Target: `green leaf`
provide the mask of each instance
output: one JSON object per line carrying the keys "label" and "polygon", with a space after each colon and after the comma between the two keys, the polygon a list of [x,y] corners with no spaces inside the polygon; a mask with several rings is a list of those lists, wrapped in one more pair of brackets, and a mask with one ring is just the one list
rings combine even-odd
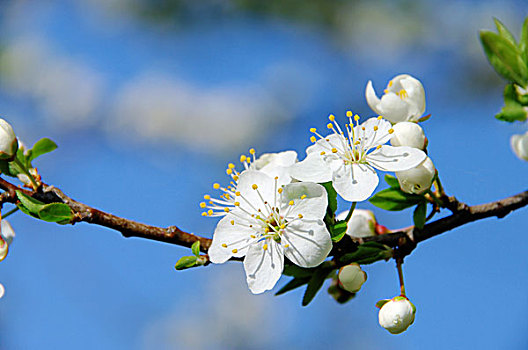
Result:
{"label": "green leaf", "polygon": [[399,182],[398,182],[397,178],[391,175],[387,174],[386,174],[384,178],[387,184],[392,188],[400,188]]}
{"label": "green leaf", "polygon": [[193,243],[191,247],[192,252],[197,258],[200,254],[200,241],[197,241]]}
{"label": "green leaf", "polygon": [[38,216],[39,211],[46,205],[44,203],[29,196],[25,194],[20,191],[16,191],[16,193],[21,205],[25,207],[28,211],[38,217]]}
{"label": "green leaf", "polygon": [[344,254],[339,260],[344,263],[349,264],[354,262],[360,264],[368,264],[373,263],[377,261],[387,259],[392,257],[393,252],[391,248],[382,244],[375,242],[367,242],[358,246],[357,250],[351,253]]}
{"label": "green leaf", "polygon": [[307,284],[310,280],[311,277],[304,277],[300,278],[294,278],[292,279],[278,291],[274,294],[277,296],[285,293]]}
{"label": "green leaf", "polygon": [[197,259],[197,257],[195,256],[185,256],[181,258],[180,258],[176,264],[175,265],[175,269],[178,270],[183,270],[195,266]]}
{"label": "green leaf", "polygon": [[71,222],[74,216],[69,206],[63,203],[52,203],[44,205],[39,211],[38,215],[40,219],[49,222],[55,222],[61,224],[66,224]]}
{"label": "green leaf", "polygon": [[390,299],[382,299],[384,300],[379,300],[375,305],[376,307],[381,309],[382,306],[386,304],[386,303],[390,301]]}
{"label": "green leaf", "polygon": [[344,221],[340,221],[336,222],[332,227],[331,225],[330,231],[331,237],[333,242],[338,242],[343,238],[346,233],[347,229],[347,222],[343,220]]}
{"label": "green leaf", "polygon": [[314,272],[317,268],[305,268],[295,265],[285,265],[284,269],[282,274],[286,276],[290,276],[298,278],[309,277],[311,277]]}
{"label": "green leaf", "polygon": [[337,194],[334,188],[333,187],[331,182],[327,182],[325,183],[321,183],[322,186],[324,186],[327,192],[328,198],[328,206],[329,210],[334,215],[337,210]]}
{"label": "green leaf", "polygon": [[55,142],[54,142],[48,138],[42,138],[34,144],[33,148],[29,151],[29,162],[30,162],[36,158],[46,153],[48,153],[54,150],[58,147]]}
{"label": "green leaf", "polygon": [[310,279],[302,300],[302,306],[307,306],[313,299],[317,293],[321,288],[325,280],[329,274],[332,270],[324,266],[320,266],[314,273]]}
{"label": "green leaf", "polygon": [[398,211],[413,206],[423,200],[423,196],[405,193],[398,188],[388,188],[377,193],[369,199],[372,204],[380,208],[387,210],[394,211]]}
{"label": "green leaf", "polygon": [[413,220],[414,224],[417,228],[421,229],[424,227],[426,220],[426,216],[427,202],[425,201],[421,201],[416,207],[413,213]]}
{"label": "green leaf", "polygon": [[506,84],[503,94],[505,105],[501,110],[495,117],[500,120],[509,122],[520,121],[525,121],[527,118],[527,112],[519,101],[519,95],[518,95],[514,84]]}
{"label": "green leaf", "polygon": [[528,18],[527,16],[523,24],[523,26],[521,32],[519,43],[519,48],[522,54],[526,65],[528,65]]}
{"label": "green leaf", "polygon": [[528,69],[522,57],[519,48],[508,40],[500,36],[499,34],[488,31],[480,31],[480,37],[484,50],[491,65],[493,66],[497,73],[501,75],[509,81],[515,82],[524,87],[527,85],[528,77]]}
{"label": "green leaf", "polygon": [[506,28],[502,22],[496,18],[493,18],[494,21],[498,32],[501,37],[511,42],[512,44],[517,45],[516,41],[512,33]]}

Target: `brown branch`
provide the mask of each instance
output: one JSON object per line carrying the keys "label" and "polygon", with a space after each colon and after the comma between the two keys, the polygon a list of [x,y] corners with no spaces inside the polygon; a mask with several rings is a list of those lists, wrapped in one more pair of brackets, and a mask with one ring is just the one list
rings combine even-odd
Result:
{"label": "brown branch", "polygon": [[[116,216],[91,207],[75,200],[67,196],[58,188],[44,184],[39,191],[29,191],[12,184],[4,179],[0,178],[0,189],[5,191],[0,200],[2,202],[17,203],[16,191],[20,191],[45,203],[60,202],[67,204],[75,214],[75,223],[80,221],[107,227],[120,232],[125,237],[138,237],[182,246],[189,247],[196,241],[200,241],[201,250],[206,253],[211,244],[211,239],[185,232],[174,226],[164,228],[148,225]],[[395,232],[364,238],[364,242],[373,241],[387,245],[394,248],[398,247],[398,256],[402,258],[410,253],[418,243],[458,227],[474,221],[490,217],[496,217],[501,218],[513,211],[528,205],[528,190],[518,194],[497,201],[479,205],[469,206],[460,202],[453,197],[448,198],[453,214],[449,216],[427,224],[421,230],[414,227]],[[355,247],[348,235],[333,248],[335,252],[345,252]]]}

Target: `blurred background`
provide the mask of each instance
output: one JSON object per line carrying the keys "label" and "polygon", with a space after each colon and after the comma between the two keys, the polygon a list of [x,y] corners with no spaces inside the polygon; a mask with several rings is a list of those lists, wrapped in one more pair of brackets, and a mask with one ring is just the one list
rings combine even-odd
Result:
{"label": "blurred background", "polygon": [[[412,74],[424,83],[430,120],[422,124],[429,139],[429,153],[439,171],[447,192],[470,204],[487,202],[526,190],[527,163],[517,159],[508,147],[511,134],[526,132],[526,125],[501,123],[492,117],[501,108],[503,83],[489,66],[478,41],[478,29],[493,29],[493,15],[518,34],[527,10],[526,1],[500,0],[462,1],[302,0],[280,1],[236,0],[140,0],[0,1],[0,115],[12,124],[18,136],[29,146],[45,135],[58,143],[59,149],[36,162],[44,181],[57,186],[77,200],[121,216],[159,226],[176,225],[185,230],[210,237],[217,220],[201,217],[198,204],[213,182],[226,183],[225,165],[253,146],[260,153],[295,149],[302,160],[312,126],[323,127],[330,112],[343,119],[348,108],[366,118],[372,115],[363,96],[368,79],[380,93],[390,78],[401,73]],[[7,258],[0,265],[0,281],[7,289],[0,303],[0,349],[334,349],[528,349],[528,296],[527,211],[523,208],[502,220],[490,219],[462,227],[421,244],[405,262],[406,290],[417,307],[416,322],[403,335],[393,336],[378,325],[375,301],[399,294],[394,262],[380,262],[364,267],[369,277],[358,296],[346,305],[339,305],[323,290],[307,308],[301,308],[302,289],[275,298],[272,291],[255,297],[247,290],[242,264],[234,263],[176,272],[173,265],[189,249],[134,238],[126,239],[111,230],[82,223],[73,227],[47,224],[19,214],[9,218],[17,234]],[[412,211],[393,213],[374,209],[379,221],[391,229],[411,224]],[[373,209],[367,202],[357,207]]]}

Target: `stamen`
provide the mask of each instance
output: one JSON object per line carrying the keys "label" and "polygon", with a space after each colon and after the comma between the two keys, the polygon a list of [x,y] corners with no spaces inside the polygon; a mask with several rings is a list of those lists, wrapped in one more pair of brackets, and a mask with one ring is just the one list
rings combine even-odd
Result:
{"label": "stamen", "polygon": [[306,198],[308,196],[304,194],[305,195],[303,195],[299,198],[302,200]]}
{"label": "stamen", "polygon": [[268,248],[268,244],[264,244],[263,246],[263,250],[267,250]]}
{"label": "stamen", "polygon": [[334,120],[335,122],[335,116],[332,114],[330,114],[328,118],[329,120],[333,122]]}
{"label": "stamen", "polygon": [[223,248],[227,248],[227,244],[223,243],[222,246]]}
{"label": "stamen", "polygon": [[327,125],[328,130],[329,129],[333,129],[333,124],[329,123]]}
{"label": "stamen", "polygon": [[258,188],[259,187],[255,184],[253,184],[252,187],[252,189],[257,190]]}
{"label": "stamen", "polygon": [[315,136],[311,136],[310,139],[311,142],[315,143],[317,140]]}
{"label": "stamen", "polygon": [[211,198],[211,196],[209,195],[204,195],[203,199],[204,198],[206,200],[210,200]]}
{"label": "stamen", "polygon": [[298,214],[298,218],[301,219],[303,218],[303,215],[302,214]]}
{"label": "stamen", "polygon": [[205,202],[201,202],[200,204],[200,208],[205,208],[206,207],[206,203]]}
{"label": "stamen", "polygon": [[216,183],[214,183],[213,186],[214,189],[220,189],[220,184]]}
{"label": "stamen", "polygon": [[354,115],[353,114],[352,111],[348,110],[346,112],[346,116],[350,118]]}
{"label": "stamen", "polygon": [[236,254],[238,251],[238,249],[234,249],[233,248],[232,253]]}

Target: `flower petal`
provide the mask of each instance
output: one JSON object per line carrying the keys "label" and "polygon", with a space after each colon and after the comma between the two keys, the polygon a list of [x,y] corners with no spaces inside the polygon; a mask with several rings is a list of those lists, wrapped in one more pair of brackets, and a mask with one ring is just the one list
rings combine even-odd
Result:
{"label": "flower petal", "polygon": [[306,151],[308,155],[314,153],[320,154],[322,152],[329,154],[332,152],[332,148],[336,148],[341,154],[347,147],[347,142],[345,138],[341,135],[335,133],[326,136],[322,139],[320,139],[314,144],[308,147]]}
{"label": "flower petal", "polygon": [[[265,206],[263,200],[272,203],[275,195],[275,180],[263,172],[249,169],[244,171],[240,174],[237,186],[237,190],[241,193],[241,198],[236,197],[236,200],[240,202],[240,207],[245,210],[252,212],[259,208],[263,210]],[[290,178],[284,179],[284,175],[282,178],[279,178],[279,182],[277,186],[281,186],[284,182],[289,184]],[[253,185],[257,185],[257,190],[253,189]]]}
{"label": "flower petal", "polygon": [[408,96],[406,100],[411,107],[409,111],[410,115],[408,120],[416,121],[422,116],[425,111],[425,106],[426,102],[425,97],[425,92],[423,86],[420,81],[410,75],[401,80],[401,84],[406,91]]}
{"label": "flower petal", "polygon": [[317,220],[301,220],[289,224],[284,233],[282,243],[284,247],[284,253],[288,259],[297,265],[303,267],[313,267],[317,266],[323,262],[329,254],[332,247],[332,243],[330,235],[322,219]]}
{"label": "flower petal", "polygon": [[388,120],[393,123],[395,123],[403,121],[407,121],[409,118],[409,105],[405,102],[398,96],[394,93],[390,92],[382,96],[380,105],[380,109],[384,118]]}
{"label": "flower petal", "polygon": [[[211,246],[208,251],[211,262],[219,264],[224,263],[232,257],[241,257],[246,255],[250,242],[254,240],[250,235],[254,234],[255,230],[236,223],[242,221],[239,217],[229,214],[219,221],[214,233]],[[235,222],[234,226],[231,222]],[[234,254],[233,250],[237,250]],[[223,246],[224,243],[227,246]]]}
{"label": "flower petal", "polygon": [[380,109],[380,105],[381,101],[377,96],[372,84],[372,81],[369,80],[366,87],[365,94],[366,99],[368,104],[373,111],[379,115],[382,114]]}
{"label": "flower petal", "polygon": [[250,163],[250,169],[259,170],[272,177],[278,176],[279,180],[288,174],[286,168],[296,163],[297,161],[297,153],[294,151],[285,151],[278,153],[269,153],[263,154],[254,162]]}
{"label": "flower petal", "polygon": [[386,143],[390,140],[392,136],[388,133],[392,126],[390,122],[384,119],[373,118],[369,118],[363,123],[358,126],[354,127],[354,132],[361,140],[364,151]]}
{"label": "flower petal", "polygon": [[7,242],[5,242],[3,238],[0,235],[0,261],[4,260],[8,253],[8,249],[9,250]]}
{"label": "flower petal", "polygon": [[317,153],[310,153],[304,160],[291,166],[289,170],[290,176],[297,180],[314,182],[321,183],[331,181],[332,177],[332,171],[328,163],[324,161],[324,157]]}
{"label": "flower petal", "polygon": [[420,164],[426,158],[426,154],[422,151],[418,149],[406,146],[396,147],[385,145],[366,156],[367,162],[374,167],[383,171],[391,171],[391,172],[407,170]]}
{"label": "flower petal", "polygon": [[[255,294],[258,294],[273,288],[279,279],[282,273],[284,265],[284,256],[283,247],[272,239],[267,239],[251,245],[249,248],[244,261],[244,267],[246,274],[246,278],[248,286],[251,292]],[[265,244],[267,249],[263,249]]]}
{"label": "flower petal", "polygon": [[[327,193],[324,187],[318,184],[310,182],[300,182],[298,183],[293,183],[285,186],[282,196],[282,201],[284,206],[288,205],[290,200],[294,200],[294,204],[288,211],[288,218],[292,217],[297,218],[300,213],[304,219],[321,219],[325,217],[328,202]],[[307,196],[304,199],[300,199],[303,195]]]}
{"label": "flower petal", "polygon": [[333,173],[332,183],[337,193],[344,199],[348,201],[355,202],[367,200],[377,187],[379,180],[377,173],[368,164],[354,164],[348,165],[344,165]]}
{"label": "flower petal", "polygon": [[7,243],[9,246],[13,240],[14,236],[15,238],[15,233],[12,227],[8,221],[6,220],[1,220],[0,225],[0,234],[4,239]]}

